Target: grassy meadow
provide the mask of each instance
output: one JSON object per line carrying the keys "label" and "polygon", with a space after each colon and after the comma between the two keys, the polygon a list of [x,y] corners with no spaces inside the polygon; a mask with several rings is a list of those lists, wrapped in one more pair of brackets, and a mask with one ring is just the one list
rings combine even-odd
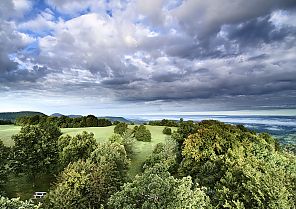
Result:
{"label": "grassy meadow", "polygon": [[20,126],[8,125],[0,125],[0,140],[2,140],[5,145],[8,146],[12,146],[14,143],[12,139],[11,138],[12,135],[16,134],[20,131],[21,127]]}
{"label": "grassy meadow", "polygon": [[[135,155],[131,162],[129,173],[131,178],[141,171],[141,167],[146,158],[150,156],[156,144],[164,141],[167,136],[162,133],[164,126],[151,126],[147,125],[146,127],[151,131],[152,138],[151,142],[147,142],[135,141],[134,148]],[[47,191],[50,185],[49,186],[50,179],[45,176],[38,178],[37,181],[36,187],[33,191],[32,184],[24,177],[20,176],[11,179],[7,185],[7,192],[9,196],[14,197],[20,196],[23,199],[27,199],[31,197],[34,191]],[[97,127],[75,128],[65,128],[61,129],[63,135],[67,135],[73,136],[84,131],[90,132],[94,133],[94,136],[98,143],[102,143],[108,141],[108,138],[113,134],[114,126],[107,127]],[[6,146],[13,146],[13,141],[11,138],[12,135],[16,134],[20,131],[21,127],[12,125],[2,125],[0,128],[0,138]],[[135,126],[130,124],[129,128],[133,128]],[[172,130],[176,130],[173,127]]]}

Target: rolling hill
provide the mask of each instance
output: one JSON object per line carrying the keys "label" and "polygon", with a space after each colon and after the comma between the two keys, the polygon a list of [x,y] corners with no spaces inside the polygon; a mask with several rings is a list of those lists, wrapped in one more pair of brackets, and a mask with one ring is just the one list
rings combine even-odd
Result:
{"label": "rolling hill", "polygon": [[4,112],[0,113],[0,120],[5,120],[14,121],[19,117],[27,116],[40,115],[45,115],[44,113],[31,111],[23,111],[19,112]]}

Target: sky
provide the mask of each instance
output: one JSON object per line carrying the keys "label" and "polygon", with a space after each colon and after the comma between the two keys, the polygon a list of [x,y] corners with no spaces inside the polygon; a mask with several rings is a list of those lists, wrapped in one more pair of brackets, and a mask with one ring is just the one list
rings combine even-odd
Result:
{"label": "sky", "polygon": [[57,112],[65,114],[125,115],[141,114],[192,113],[254,113],[296,115],[296,0],[291,0],[173,0],[0,0],[0,112],[30,110],[39,111],[49,114]]}

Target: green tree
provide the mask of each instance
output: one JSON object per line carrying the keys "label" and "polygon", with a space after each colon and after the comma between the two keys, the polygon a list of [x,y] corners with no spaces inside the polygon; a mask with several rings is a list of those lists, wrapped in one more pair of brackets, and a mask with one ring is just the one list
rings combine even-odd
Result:
{"label": "green tree", "polygon": [[57,127],[45,128],[41,126],[35,125],[31,125],[22,127],[20,133],[11,137],[14,141],[12,167],[16,173],[24,173],[31,178],[33,183],[33,188],[35,185],[35,178],[37,174],[42,173],[54,173],[58,167],[56,167],[58,160],[58,137],[61,133]]}
{"label": "green tree", "polygon": [[101,127],[112,126],[112,122],[109,120],[105,118],[99,118],[98,121],[98,126]]}
{"label": "green tree", "polygon": [[88,115],[86,118],[86,127],[97,127],[98,125],[98,118],[93,115]]}
{"label": "green tree", "polygon": [[178,147],[176,142],[172,140],[168,139],[165,143],[158,143],[153,151],[151,155],[144,163],[143,169],[151,168],[158,164],[162,164],[165,165],[170,173],[175,173],[177,168],[177,167]]}
{"label": "green tree", "polygon": [[172,133],[172,132],[171,128],[167,127],[166,126],[163,130],[163,134],[167,135],[171,135]]}
{"label": "green tree", "polygon": [[3,197],[0,196],[0,208],[3,209],[41,209],[42,204],[36,205],[34,205],[33,202],[29,201],[22,201],[18,198],[14,198],[10,199]]}
{"label": "green tree", "polygon": [[110,142],[113,143],[115,142],[120,144],[123,145],[127,154],[128,158],[133,158],[134,154],[134,146],[135,140],[133,136],[133,131],[131,129],[127,129],[127,131],[122,135],[117,134],[113,134],[109,139]]}
{"label": "green tree", "polygon": [[127,131],[128,127],[128,125],[126,123],[122,122],[118,123],[114,128],[114,133],[121,135],[122,135]]}
{"label": "green tree", "polygon": [[183,139],[187,138],[189,135],[195,133],[197,130],[197,124],[196,124],[192,121],[191,120],[187,121],[183,121],[183,119],[180,119],[179,126],[177,130],[178,133],[182,135]]}
{"label": "green tree", "polygon": [[69,136],[70,135],[62,136],[60,137],[58,141],[59,149],[59,158],[62,168],[67,166],[69,163],[77,161],[80,159],[84,159],[84,160],[90,157],[91,153],[96,149],[97,145],[96,141],[94,138],[94,134],[92,133],[88,133],[84,131],[84,132],[73,137]]}
{"label": "green tree", "polygon": [[204,190],[195,186],[192,190],[193,184],[190,177],[180,179],[176,179],[169,174],[161,165],[159,165],[152,168],[146,169],[144,173],[139,176],[137,175],[132,183],[127,183],[123,186],[122,190],[118,192],[111,196],[107,205],[111,208],[148,209],[161,209],[165,208],[169,209],[182,208],[186,209],[197,208],[211,208],[210,202]]}
{"label": "green tree", "polygon": [[141,125],[135,129],[134,130],[134,134],[135,138],[139,141],[150,142],[151,140],[151,132],[145,127],[147,126]]}
{"label": "green tree", "polygon": [[295,183],[296,161],[294,155],[279,151],[277,141],[267,134],[257,134],[244,128],[225,124],[217,121],[204,121],[198,124],[197,132],[188,136],[184,142],[182,153],[183,157],[179,171],[180,176],[186,176],[190,175],[199,184],[208,188],[212,203],[216,208],[291,208],[295,207]]}
{"label": "green tree", "polygon": [[8,175],[7,166],[9,154],[10,149],[4,145],[2,141],[0,139],[0,195],[2,195],[6,192],[4,192],[4,187],[7,180],[7,173]]}
{"label": "green tree", "polygon": [[58,208],[56,209],[69,208],[77,209],[86,208],[99,208],[106,203],[108,199],[113,193],[117,192],[126,180],[127,170],[129,162],[126,156],[126,153],[123,146],[117,143],[108,143],[99,145],[91,155],[90,159],[84,160],[79,160],[73,163],[70,163],[67,167],[61,174],[55,186],[50,191],[46,198],[47,198],[47,204],[48,208]]}

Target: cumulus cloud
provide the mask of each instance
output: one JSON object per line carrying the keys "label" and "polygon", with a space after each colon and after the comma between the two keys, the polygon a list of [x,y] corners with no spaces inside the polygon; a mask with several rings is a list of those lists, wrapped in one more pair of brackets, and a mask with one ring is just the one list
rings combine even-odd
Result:
{"label": "cumulus cloud", "polygon": [[[233,106],[242,108],[253,102],[253,105],[264,106],[264,100],[277,106],[293,105],[296,88],[295,84],[296,72],[296,26],[291,19],[296,13],[295,9],[296,3],[292,0],[231,1],[227,0],[204,1],[200,0],[174,1],[160,0],[146,1],[92,1],[74,1],[46,0],[47,8],[39,11],[30,18],[19,20],[19,14],[27,12],[32,6],[32,2],[23,7],[21,2],[16,8],[16,0],[6,2],[2,7],[14,11],[19,11],[14,20],[9,20],[10,16],[3,8],[0,24],[1,29],[0,44],[4,47],[0,48],[1,84],[2,89],[33,89],[57,95],[67,94],[76,97],[99,98],[105,101],[140,102],[147,104],[155,104],[154,101],[160,101],[167,105],[185,101],[193,107],[196,100],[205,107],[212,102],[224,108],[233,100]],[[26,47],[36,46],[34,53],[27,53]]]}

